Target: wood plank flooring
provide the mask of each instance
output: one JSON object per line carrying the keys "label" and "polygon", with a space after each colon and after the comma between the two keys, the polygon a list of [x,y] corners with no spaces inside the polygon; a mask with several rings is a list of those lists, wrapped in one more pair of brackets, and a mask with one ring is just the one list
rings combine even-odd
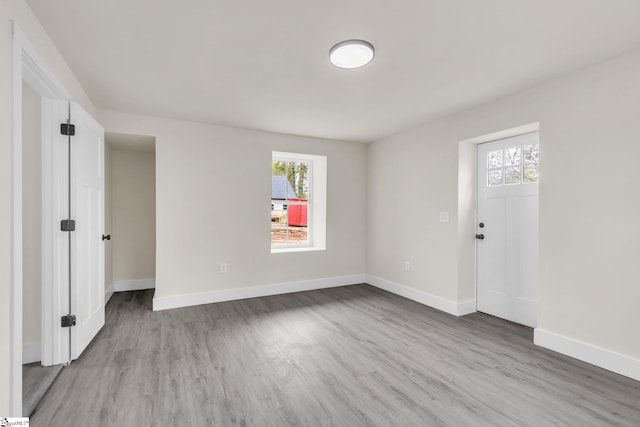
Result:
{"label": "wood plank flooring", "polygon": [[22,414],[27,417],[31,414],[46,392],[53,383],[62,369],[62,365],[43,367],[39,361],[35,363],[27,364],[23,365],[23,380],[22,384],[23,392],[23,397],[22,401],[23,407]]}
{"label": "wood plank flooring", "polygon": [[345,287],[156,312],[151,311],[152,291],[116,293],[108,303],[106,325],[79,360],[63,370],[30,419],[32,426],[351,426],[575,426],[640,425],[640,383],[532,345],[532,329],[479,313],[457,318],[366,285]]}

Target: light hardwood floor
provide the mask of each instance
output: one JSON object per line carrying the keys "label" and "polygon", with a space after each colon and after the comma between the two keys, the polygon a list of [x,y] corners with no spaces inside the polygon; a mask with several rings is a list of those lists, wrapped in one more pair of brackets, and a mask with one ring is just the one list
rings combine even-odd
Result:
{"label": "light hardwood floor", "polygon": [[106,325],[79,360],[64,369],[31,418],[31,426],[351,426],[533,426],[566,425],[575,426],[640,425],[640,383],[532,345],[532,329],[478,313],[460,319],[366,285],[338,288],[156,312],[151,311],[152,291],[116,293],[108,303]]}

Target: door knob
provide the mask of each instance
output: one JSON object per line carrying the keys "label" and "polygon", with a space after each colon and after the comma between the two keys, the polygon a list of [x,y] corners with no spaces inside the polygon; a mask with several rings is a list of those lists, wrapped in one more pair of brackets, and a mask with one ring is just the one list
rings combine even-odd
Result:
{"label": "door knob", "polygon": [[476,234],[476,239],[483,240],[485,238],[484,234]]}
{"label": "door knob", "polygon": [[102,239],[103,241],[106,240],[111,240],[111,236],[109,235],[102,235]]}

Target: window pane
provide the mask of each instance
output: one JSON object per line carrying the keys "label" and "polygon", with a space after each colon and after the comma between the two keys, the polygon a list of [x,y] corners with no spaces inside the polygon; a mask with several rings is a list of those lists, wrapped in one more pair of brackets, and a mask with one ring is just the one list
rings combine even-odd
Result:
{"label": "window pane", "polygon": [[289,186],[287,186],[288,194],[288,199],[294,199],[307,200],[309,189],[309,166],[307,162],[287,162],[287,179],[289,182]]}
{"label": "window pane", "polygon": [[503,184],[503,180],[502,169],[498,169],[500,170],[493,170],[488,172],[488,186],[499,186]]}
{"label": "window pane", "polygon": [[523,173],[524,182],[538,182],[539,178],[539,165],[535,164],[531,165],[525,165],[524,168],[524,175]]}
{"label": "window pane", "polygon": [[308,243],[308,205],[289,205],[287,211],[289,244],[298,245]]}
{"label": "window pane", "polygon": [[520,184],[521,182],[521,166],[512,166],[505,169],[505,184],[511,185],[514,184]]}
{"label": "window pane", "polygon": [[274,203],[272,201],[271,218],[271,245],[286,245],[288,240],[287,212],[286,205]]}
{"label": "window pane", "polygon": [[288,226],[306,227],[307,225],[308,218],[307,214],[308,210],[308,205],[289,205],[287,210],[288,214]]}
{"label": "window pane", "polygon": [[519,165],[521,162],[521,151],[520,147],[510,147],[512,148],[507,148],[505,151],[505,160],[504,162],[505,166]]}
{"label": "window pane", "polygon": [[488,169],[502,168],[503,158],[503,154],[502,150],[498,150],[498,151],[489,152],[487,155],[487,165]]}
{"label": "window pane", "polygon": [[290,225],[288,229],[289,243],[291,245],[303,245],[308,243],[308,226],[292,226]]}
{"label": "window pane", "polygon": [[527,145],[523,147],[523,151],[524,163],[538,163],[539,159],[539,144],[534,144],[536,145]]}
{"label": "window pane", "polygon": [[308,243],[308,205],[296,205],[278,204],[272,201],[271,216],[271,246],[303,245]]}
{"label": "window pane", "polygon": [[287,163],[282,161],[272,161],[272,192],[271,196],[272,200],[279,200],[283,201],[287,200]]}
{"label": "window pane", "polygon": [[296,198],[295,187],[295,179],[296,167],[297,163],[293,162],[286,162],[286,174],[287,182],[285,187],[286,193],[286,198],[289,199]]}

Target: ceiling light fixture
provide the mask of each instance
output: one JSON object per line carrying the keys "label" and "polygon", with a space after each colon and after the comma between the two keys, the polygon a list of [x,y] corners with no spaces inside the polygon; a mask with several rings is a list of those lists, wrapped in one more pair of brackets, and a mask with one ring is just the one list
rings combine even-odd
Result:
{"label": "ceiling light fixture", "polygon": [[340,68],[348,69],[359,68],[371,62],[374,57],[374,48],[372,44],[363,40],[345,40],[333,46],[329,53],[330,60],[332,64]]}

